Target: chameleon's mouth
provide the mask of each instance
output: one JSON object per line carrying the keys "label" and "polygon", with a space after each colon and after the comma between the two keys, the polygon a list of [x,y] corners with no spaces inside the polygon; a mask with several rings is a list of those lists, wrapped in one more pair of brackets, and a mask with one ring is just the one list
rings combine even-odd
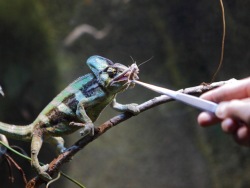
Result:
{"label": "chameleon's mouth", "polygon": [[135,63],[133,64],[122,72],[122,73],[113,78],[110,83],[111,86],[115,84],[116,83],[121,82],[125,82],[129,84],[135,84],[130,81],[134,80],[138,80],[139,78],[138,73],[139,75],[139,69],[138,67]]}

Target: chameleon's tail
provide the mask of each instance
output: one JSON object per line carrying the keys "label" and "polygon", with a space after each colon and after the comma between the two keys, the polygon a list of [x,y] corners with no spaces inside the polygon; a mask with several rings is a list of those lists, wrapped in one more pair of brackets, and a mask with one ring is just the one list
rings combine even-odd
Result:
{"label": "chameleon's tail", "polygon": [[31,131],[33,127],[33,125],[32,124],[25,126],[14,125],[8,124],[1,122],[0,123],[0,134],[2,134],[6,136],[7,138],[11,138],[16,140],[20,140],[27,141],[31,140]]}

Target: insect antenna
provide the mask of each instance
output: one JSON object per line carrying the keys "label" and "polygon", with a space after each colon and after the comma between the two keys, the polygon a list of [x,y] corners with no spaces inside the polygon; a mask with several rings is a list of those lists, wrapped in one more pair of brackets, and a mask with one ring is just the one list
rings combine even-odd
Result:
{"label": "insect antenna", "polygon": [[135,61],[131,55],[130,57],[133,63],[135,63]]}
{"label": "insect antenna", "polygon": [[154,58],[154,56],[152,56],[152,57],[145,61],[139,64],[138,67],[148,62]]}

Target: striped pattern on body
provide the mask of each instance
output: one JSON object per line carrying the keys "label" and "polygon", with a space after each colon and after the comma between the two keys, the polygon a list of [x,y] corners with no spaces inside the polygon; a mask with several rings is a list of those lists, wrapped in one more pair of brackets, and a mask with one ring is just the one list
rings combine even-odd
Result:
{"label": "striped pattern on body", "polygon": [[[0,123],[0,133],[5,135],[10,138],[27,141],[31,139],[34,126],[42,127],[44,128],[48,128],[52,126],[53,130],[53,125],[57,125],[61,123],[74,121],[78,119],[77,118],[75,113],[77,108],[77,104],[84,98],[88,97],[95,93],[96,88],[98,88],[98,83],[94,75],[90,73],[77,79],[67,87],[52,100],[43,110],[32,124],[25,126],[17,125],[13,125],[1,122]],[[60,130],[61,126],[57,129]]]}
{"label": "striped pattern on body", "polygon": [[35,121],[34,124],[38,124],[42,125],[46,127],[50,127],[52,125],[56,125],[62,123],[67,123],[73,121],[79,121],[76,115],[77,106],[80,101],[85,98],[88,98],[92,96],[97,95],[97,92],[103,92],[101,87],[99,85],[97,80],[94,75],[90,73],[77,79],[56,96],[44,109],[39,115]]}

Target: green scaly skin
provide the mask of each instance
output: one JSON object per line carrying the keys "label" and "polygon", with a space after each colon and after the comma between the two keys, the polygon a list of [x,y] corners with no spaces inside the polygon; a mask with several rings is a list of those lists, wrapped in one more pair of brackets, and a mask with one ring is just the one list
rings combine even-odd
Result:
{"label": "green scaly skin", "polygon": [[47,181],[52,179],[46,171],[49,165],[39,166],[38,154],[44,141],[54,145],[59,153],[65,151],[63,136],[74,132],[82,128],[81,134],[85,135],[94,133],[94,127],[93,123],[98,117],[103,109],[109,104],[115,109],[122,112],[128,111],[135,114],[140,113],[137,104],[131,104],[123,105],[116,102],[115,98],[118,92],[119,93],[134,85],[128,80],[138,79],[139,70],[135,63],[128,67],[118,63],[114,63],[108,59],[98,56],[92,56],[87,60],[87,64],[92,72],[77,79],[62,91],[51,101],[31,124],[26,126],[22,126],[12,125],[0,122],[0,133],[10,138],[25,141],[31,141],[31,163],[41,178]]}

